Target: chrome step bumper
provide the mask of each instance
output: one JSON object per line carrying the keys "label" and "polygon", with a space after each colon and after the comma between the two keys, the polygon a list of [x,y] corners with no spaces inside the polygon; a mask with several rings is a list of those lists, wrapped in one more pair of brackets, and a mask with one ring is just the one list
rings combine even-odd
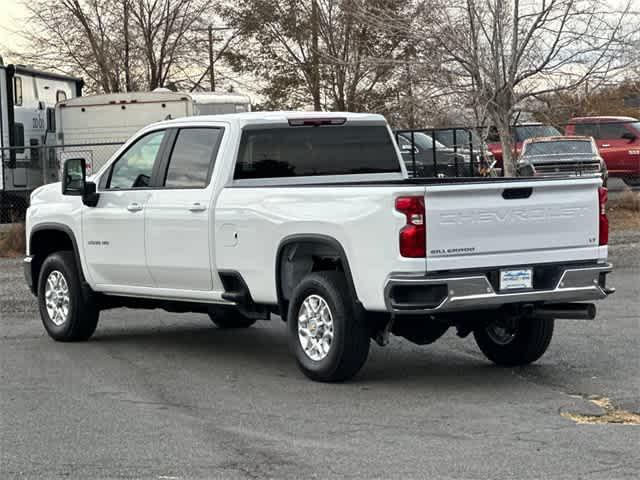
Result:
{"label": "chrome step bumper", "polygon": [[[385,283],[384,293],[387,310],[392,313],[423,314],[467,310],[491,309],[514,303],[533,303],[540,302],[549,303],[583,301],[603,299],[615,290],[605,287],[605,275],[612,271],[612,264],[603,263],[584,266],[573,266],[561,267],[551,285],[544,288],[540,288],[502,293],[496,290],[486,273],[472,273],[429,276],[410,274],[392,274]],[[534,265],[533,268],[549,268],[545,266]]]}

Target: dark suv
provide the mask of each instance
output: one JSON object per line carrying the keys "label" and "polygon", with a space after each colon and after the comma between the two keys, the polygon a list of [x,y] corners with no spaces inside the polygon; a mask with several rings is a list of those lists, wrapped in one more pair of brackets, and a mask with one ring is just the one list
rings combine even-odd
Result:
{"label": "dark suv", "polygon": [[610,176],[623,178],[627,184],[635,186],[640,185],[640,120],[631,117],[595,116],[593,117],[578,117],[570,120],[565,129],[565,135],[572,135],[590,136],[595,139],[600,154],[606,164]]}

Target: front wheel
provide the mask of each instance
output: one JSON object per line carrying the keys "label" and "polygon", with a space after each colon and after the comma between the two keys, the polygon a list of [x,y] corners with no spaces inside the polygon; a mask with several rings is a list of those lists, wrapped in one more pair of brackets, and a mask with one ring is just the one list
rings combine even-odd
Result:
{"label": "front wheel", "polygon": [[327,382],[343,381],[352,377],[361,369],[367,359],[370,343],[370,335],[363,318],[356,310],[342,272],[313,272],[304,278],[294,291],[289,306],[287,319],[288,323],[290,345],[301,371],[312,380]]}
{"label": "front wheel", "polygon": [[531,318],[529,319],[501,318],[490,322],[474,331],[474,337],[479,348],[487,358],[498,365],[509,366],[525,365],[535,362],[546,352],[552,338],[554,327],[554,319]]}
{"label": "front wheel", "polygon": [[94,302],[83,293],[74,254],[68,250],[50,254],[44,261],[40,271],[38,283],[38,301],[41,318],[44,326],[50,337],[58,341],[83,341],[89,339],[93,334],[97,326],[99,315],[99,310]]}

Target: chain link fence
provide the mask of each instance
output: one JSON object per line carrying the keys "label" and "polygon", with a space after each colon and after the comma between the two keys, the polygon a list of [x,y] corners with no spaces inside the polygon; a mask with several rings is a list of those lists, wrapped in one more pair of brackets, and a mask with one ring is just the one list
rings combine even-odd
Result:
{"label": "chain link fence", "polygon": [[1,156],[0,189],[0,223],[12,223],[24,221],[26,210],[29,205],[29,198],[32,191],[40,186],[60,181],[63,162],[71,158],[83,158],[87,161],[88,174],[95,172],[109,159],[123,143],[117,142],[104,143],[61,145],[34,145],[14,147],[7,147],[0,149]]}

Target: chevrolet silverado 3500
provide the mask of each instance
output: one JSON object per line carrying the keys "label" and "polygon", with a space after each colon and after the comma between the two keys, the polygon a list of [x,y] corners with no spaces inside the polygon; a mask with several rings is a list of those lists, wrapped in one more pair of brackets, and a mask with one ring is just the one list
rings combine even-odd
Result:
{"label": "chevrolet silverado 3500", "polygon": [[136,133],[96,174],[88,178],[82,158],[65,162],[63,181],[34,190],[27,216],[26,280],[37,298],[44,327],[53,340],[86,341],[95,332],[100,310],[117,307],[162,308],[174,312],[202,312],[221,328],[247,327],[276,313],[287,323],[291,349],[301,370],[313,380],[338,381],[353,377],[365,363],[372,338],[384,345],[390,332],[422,345],[433,342],[453,326],[461,337],[473,333],[480,350],[493,362],[503,365],[526,365],[542,356],[551,341],[555,319],[592,319],[596,312],[592,301],[604,298],[613,290],[606,287],[608,223],[605,214],[606,191],[598,178],[408,178],[398,148],[383,117],[373,114],[270,112],[186,118],[153,124]]}

